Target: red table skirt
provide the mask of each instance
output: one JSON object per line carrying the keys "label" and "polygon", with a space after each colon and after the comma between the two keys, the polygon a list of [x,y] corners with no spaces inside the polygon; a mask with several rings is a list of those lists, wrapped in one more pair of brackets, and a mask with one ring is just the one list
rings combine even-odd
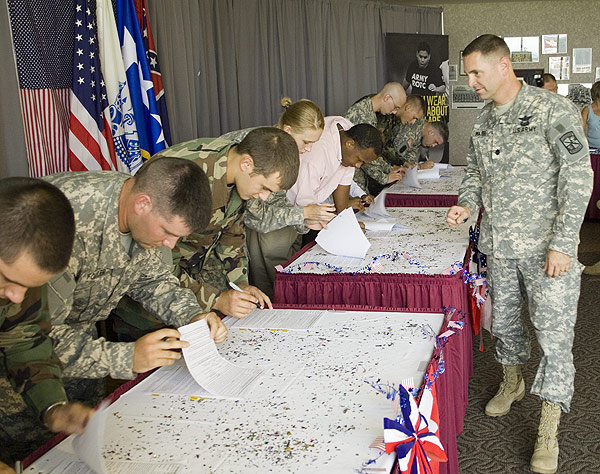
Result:
{"label": "red table skirt", "polygon": [[415,194],[396,194],[390,193],[386,195],[385,204],[388,207],[450,207],[457,204],[457,195]]}
{"label": "red table skirt", "polygon": [[[277,270],[274,286],[273,302],[280,304],[325,305],[364,305],[391,308],[414,308],[431,312],[441,312],[444,307],[454,307],[468,314],[469,308],[467,288],[460,275],[386,274],[360,273],[359,274],[343,273],[316,274],[308,273],[285,273]],[[282,266],[287,266],[316,244],[312,242],[304,247]],[[467,268],[471,257],[472,243],[470,243],[462,264]]]}
{"label": "red table skirt", "polygon": [[592,169],[594,173],[594,185],[592,193],[585,216],[587,218],[600,219],[600,210],[597,206],[597,203],[600,199],[600,154],[591,154],[591,163]]}

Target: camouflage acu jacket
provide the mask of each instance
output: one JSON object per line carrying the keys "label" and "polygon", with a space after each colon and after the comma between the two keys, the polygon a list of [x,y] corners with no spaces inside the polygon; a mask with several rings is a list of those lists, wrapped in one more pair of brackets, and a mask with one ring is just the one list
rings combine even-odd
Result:
{"label": "camouflage acu jacket", "polygon": [[546,254],[548,250],[555,250],[575,257],[579,236],[579,231],[592,189],[592,174],[588,149],[578,110],[565,98],[540,88],[523,85],[512,106],[505,114],[498,115],[494,103],[488,103],[482,110],[473,128],[467,160],[466,174],[459,190],[458,204],[470,208],[472,214],[476,214],[482,204],[485,209],[482,219],[479,246],[482,251],[497,258],[519,258]]}
{"label": "camouflage acu jacket", "polygon": [[[133,378],[132,368],[134,343],[115,343],[96,337],[95,322],[106,319],[125,293],[166,324],[178,327],[188,323],[192,317],[203,312],[192,293],[180,287],[179,282],[170,272],[170,260],[161,249],[145,249],[129,236],[118,231],[118,199],[123,184],[130,176],[123,173],[103,171],[92,172],[63,173],[44,178],[59,188],[69,199],[74,209],[76,225],[76,236],[72,255],[66,272],[56,277],[47,284],[49,305],[53,326],[50,334],[55,343],[55,350],[64,367],[64,376],[86,378],[100,378],[110,374],[114,378]],[[122,240],[127,240],[127,251]]]}
{"label": "camouflage acu jacket", "polygon": [[[393,129],[399,121],[394,114],[385,115],[374,112],[371,98],[375,95],[373,94],[360,99],[351,106],[344,116],[354,124],[367,123],[377,127],[384,137],[384,143],[388,142],[392,137]],[[368,190],[368,180],[367,175],[381,185],[387,184],[388,176],[392,169],[385,160],[380,157],[376,160],[363,166],[355,171],[354,180],[362,189]]]}
{"label": "camouflage acu jacket", "polygon": [[0,373],[5,372],[14,390],[20,393],[26,404],[40,417],[45,409],[58,402],[66,401],[67,397],[61,379],[61,370],[60,363],[54,351],[52,341],[48,335],[50,328],[50,318],[47,306],[46,292],[39,288],[32,288],[27,291],[24,300],[19,304],[14,304],[7,300],[0,299],[0,352],[2,356],[2,365]]}
{"label": "camouflage acu jacket", "polygon": [[245,237],[242,219],[245,207],[243,201],[234,187],[227,185],[227,153],[234,143],[220,138],[200,138],[175,145],[160,152],[156,156],[178,157],[193,160],[200,166],[208,177],[212,195],[212,214],[209,224],[202,233],[193,234],[180,240],[173,250],[173,270],[184,288],[189,288],[195,293],[198,302],[205,312],[210,310],[221,292],[229,289],[228,281],[238,284],[246,284],[248,280],[247,272],[248,264],[244,249]]}
{"label": "camouflage acu jacket", "polygon": [[353,124],[366,123],[373,125],[382,133],[384,144],[388,142],[392,137],[394,127],[400,124],[400,120],[393,114],[385,115],[374,111],[371,99],[375,94],[371,94],[356,101],[347,111],[344,117],[351,121]]}
{"label": "camouflage acu jacket", "polygon": [[375,112],[373,108],[373,104],[371,98],[374,94],[362,98],[353,104],[347,111],[344,117],[354,124],[366,123],[376,127],[378,126],[377,116],[380,115]]}
{"label": "camouflage acu jacket", "polygon": [[304,224],[304,208],[301,206],[296,206],[291,204],[286,195],[286,191],[280,191],[271,194],[265,202],[260,199],[251,199],[247,201],[247,208],[244,217],[244,222],[246,226],[258,232],[265,233],[280,229],[289,226],[293,226],[296,231],[301,234],[307,233],[309,229]]}
{"label": "camouflage acu jacket", "polygon": [[402,166],[407,163],[412,164],[417,164],[419,149],[421,143],[425,122],[423,119],[419,119],[413,124],[402,124],[399,122],[394,126],[391,139],[388,143],[384,151],[383,155],[386,161],[392,165]]}

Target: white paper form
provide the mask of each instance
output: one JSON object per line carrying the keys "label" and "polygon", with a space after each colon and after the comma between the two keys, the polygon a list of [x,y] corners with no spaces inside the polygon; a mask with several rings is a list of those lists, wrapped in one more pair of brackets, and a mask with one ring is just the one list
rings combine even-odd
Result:
{"label": "white paper form", "polygon": [[367,231],[380,232],[387,232],[391,231],[395,224],[394,222],[389,222],[381,220],[374,221],[366,220],[361,222],[363,222]]}
{"label": "white paper form", "polygon": [[178,328],[183,340],[189,342],[190,346],[182,350],[189,371],[198,384],[213,395],[237,399],[246,397],[262,373],[260,369],[245,368],[237,366],[224,359],[217,351],[214,341],[210,337],[209,329],[206,320],[201,320]]}
{"label": "white paper form", "polygon": [[[136,462],[128,462],[106,461],[106,469],[112,474],[177,474],[182,472],[183,465],[178,463],[158,463]],[[89,468],[85,463],[77,461],[71,461],[65,460],[49,473],[52,474],[92,474],[94,471]]]}
{"label": "white paper form", "polygon": [[439,180],[440,178],[440,168],[434,166],[433,168],[427,169],[418,170],[417,175],[418,173],[418,179],[421,180]]}
{"label": "white paper form", "polygon": [[320,231],[316,237],[316,241],[323,249],[332,254],[363,259],[371,245],[368,241],[360,227],[352,209],[353,208],[347,208],[327,224],[327,228]]}
{"label": "white paper form", "polygon": [[402,183],[407,186],[418,189],[422,187],[419,182],[418,173],[418,166],[409,167],[406,171],[404,176],[402,180]]}
{"label": "white paper form", "polygon": [[230,317],[225,318],[224,322],[228,328],[267,329],[302,330],[309,330],[318,322],[325,312],[321,310],[270,309],[264,309],[262,310],[257,308],[248,314],[248,316],[242,319]]}
{"label": "white paper form", "polygon": [[170,366],[165,366],[158,369],[151,379],[146,379],[139,384],[140,389],[142,389],[144,393],[159,394],[188,395],[202,398],[214,396],[203,388],[195,381],[187,367],[184,360],[180,360]]}
{"label": "white paper form", "polygon": [[375,199],[373,203],[363,213],[368,216],[373,218],[384,217],[391,217],[385,206],[385,200],[388,189],[386,188],[381,191]]}
{"label": "white paper form", "polygon": [[[310,254],[310,258],[307,260],[302,259],[307,252],[289,266],[287,268],[301,262],[313,262],[324,263],[335,267],[342,268],[350,266],[362,265],[363,264],[362,260],[352,257],[339,256],[329,253],[319,245],[315,245],[311,250],[315,249],[315,252]],[[307,263],[303,264],[307,266]]]}
{"label": "white paper form", "polygon": [[97,474],[109,474],[106,469],[102,452],[102,447],[105,427],[108,402],[103,402],[98,408],[92,417],[88,422],[85,430],[83,434],[76,436],[73,440],[73,448],[78,457],[83,461]]}

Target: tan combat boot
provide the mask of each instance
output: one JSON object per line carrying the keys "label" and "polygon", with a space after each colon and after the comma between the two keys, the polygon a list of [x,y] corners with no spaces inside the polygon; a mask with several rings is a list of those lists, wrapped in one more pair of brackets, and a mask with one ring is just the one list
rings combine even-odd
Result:
{"label": "tan combat boot", "polygon": [[587,265],[583,271],[584,274],[589,275],[600,275],[600,261],[595,264],[588,266]]}
{"label": "tan combat boot", "polygon": [[538,433],[533,455],[530,464],[530,468],[533,472],[545,474],[552,474],[557,471],[559,450],[557,437],[557,433],[561,412],[561,406],[550,402],[543,401]]}
{"label": "tan combat boot", "polygon": [[500,385],[497,393],[487,404],[485,408],[485,414],[492,417],[502,416],[508,413],[513,402],[521,400],[525,394],[525,388],[520,365],[514,366],[503,366],[504,378]]}

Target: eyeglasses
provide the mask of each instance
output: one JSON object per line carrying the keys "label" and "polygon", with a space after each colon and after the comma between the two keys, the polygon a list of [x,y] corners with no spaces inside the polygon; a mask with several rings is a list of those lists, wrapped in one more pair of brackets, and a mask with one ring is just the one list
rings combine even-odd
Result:
{"label": "eyeglasses", "polygon": [[402,106],[397,105],[393,97],[393,96],[390,95],[390,97],[394,106],[394,107],[393,111],[396,112],[400,110]]}

